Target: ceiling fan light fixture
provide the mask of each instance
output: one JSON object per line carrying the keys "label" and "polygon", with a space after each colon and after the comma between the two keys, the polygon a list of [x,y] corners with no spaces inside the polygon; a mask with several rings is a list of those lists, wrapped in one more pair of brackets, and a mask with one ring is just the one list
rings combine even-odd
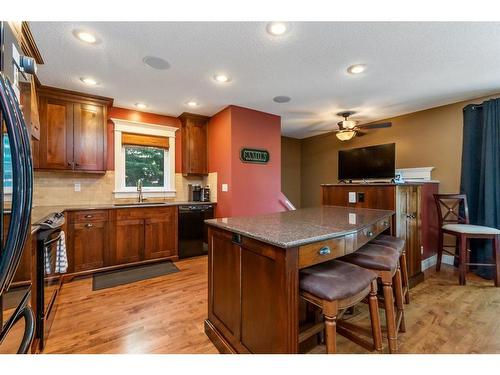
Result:
{"label": "ceiling fan light fixture", "polygon": [[341,141],[347,141],[351,139],[356,135],[356,131],[347,129],[346,130],[342,130],[336,133],[336,137]]}
{"label": "ceiling fan light fixture", "polygon": [[356,121],[352,120],[343,120],[342,122],[343,128],[348,129],[353,129],[356,125]]}

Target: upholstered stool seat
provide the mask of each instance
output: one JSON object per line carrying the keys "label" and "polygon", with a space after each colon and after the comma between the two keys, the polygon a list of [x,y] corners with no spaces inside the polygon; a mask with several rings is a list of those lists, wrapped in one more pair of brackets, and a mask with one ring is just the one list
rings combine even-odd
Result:
{"label": "upholstered stool seat", "polygon": [[408,275],[405,248],[405,240],[400,238],[388,235],[381,234],[374,239],[370,243],[389,247],[397,251],[400,256],[400,260],[399,262],[401,270],[402,278],[402,283],[404,300],[406,304],[410,304],[409,283],[409,279]]}
{"label": "upholstered stool seat", "polygon": [[[354,265],[336,260],[332,260],[304,269],[300,271],[300,294],[301,298],[320,309],[325,321],[320,322],[301,332],[299,336],[299,344],[324,330],[327,353],[336,353],[336,336],[337,332],[369,350],[382,351],[382,338],[378,308],[377,289],[377,273]],[[368,299],[370,313],[372,344],[353,331],[337,326],[337,320],[342,312],[365,299]]]}
{"label": "upholstered stool seat", "polygon": [[321,263],[312,267],[301,270],[300,275],[300,289],[325,300],[330,301],[348,298],[359,293],[368,287],[372,281],[377,278],[377,274],[374,272],[349,263],[334,260],[329,262]]}
{"label": "upholstered stool seat", "polygon": [[389,271],[394,274],[398,266],[399,258],[399,254],[390,247],[369,243],[352,253],[341,257],[340,260],[354,264],[358,266],[372,270],[383,271]]}
{"label": "upholstered stool seat", "polygon": [[405,242],[403,239],[396,237],[388,235],[381,234],[371,241],[372,244],[376,244],[389,247],[395,250],[400,254],[404,251],[405,246]]}
{"label": "upholstered stool seat", "polygon": [[483,226],[467,224],[446,224],[442,226],[442,229],[459,233],[470,234],[485,234],[498,235],[500,234],[500,230],[495,228]]}

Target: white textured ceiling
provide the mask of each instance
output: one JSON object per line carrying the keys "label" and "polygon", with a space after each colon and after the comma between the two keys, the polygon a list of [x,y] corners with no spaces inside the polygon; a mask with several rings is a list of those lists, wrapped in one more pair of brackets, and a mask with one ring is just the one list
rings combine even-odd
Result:
{"label": "white textured ceiling", "polygon": [[[45,62],[38,70],[42,84],[113,97],[117,106],[133,109],[136,102],[148,103],[147,111],[174,116],[186,111],[212,115],[231,103],[282,116],[282,134],[300,138],[315,135],[310,130],[332,127],[340,119],[334,114],[342,110],[354,110],[358,113],[352,118],[365,122],[500,92],[500,23],[425,23],[419,22],[399,23],[377,22],[291,22],[288,34],[276,38],[265,32],[266,23],[256,22],[30,22],[31,28]],[[143,65],[142,60],[145,55],[159,56],[167,60],[171,66],[168,70],[158,71]],[[94,32],[102,42],[96,45],[87,45],[74,38],[73,29],[84,29]],[[346,73],[346,67],[356,63],[363,63],[368,67],[365,73],[355,76]],[[216,84],[211,77],[217,72],[226,72],[233,80],[227,84]],[[101,83],[96,87],[85,86],[78,79],[83,76],[92,76]],[[290,96],[293,100],[283,104],[273,103],[272,98],[278,95]],[[193,99],[201,103],[196,109],[188,108],[185,103]]]}

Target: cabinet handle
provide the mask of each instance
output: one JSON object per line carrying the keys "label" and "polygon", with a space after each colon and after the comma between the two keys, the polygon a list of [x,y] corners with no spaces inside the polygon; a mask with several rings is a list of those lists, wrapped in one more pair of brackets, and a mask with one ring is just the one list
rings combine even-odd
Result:
{"label": "cabinet handle", "polygon": [[318,252],[319,255],[329,255],[331,252],[330,248],[327,246],[323,246],[325,247],[320,248]]}
{"label": "cabinet handle", "polygon": [[94,216],[90,214],[88,214],[83,217],[87,218],[91,218]]}
{"label": "cabinet handle", "polygon": [[89,223],[85,224],[86,229],[87,228],[90,228],[94,226],[92,225],[94,224]]}

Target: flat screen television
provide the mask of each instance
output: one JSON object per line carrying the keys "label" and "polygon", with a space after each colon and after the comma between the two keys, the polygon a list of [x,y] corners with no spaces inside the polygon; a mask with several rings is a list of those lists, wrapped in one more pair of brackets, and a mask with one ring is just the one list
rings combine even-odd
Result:
{"label": "flat screen television", "polygon": [[339,150],[338,161],[338,176],[339,180],[383,179],[395,178],[395,143],[386,144],[359,148],[344,150]]}

